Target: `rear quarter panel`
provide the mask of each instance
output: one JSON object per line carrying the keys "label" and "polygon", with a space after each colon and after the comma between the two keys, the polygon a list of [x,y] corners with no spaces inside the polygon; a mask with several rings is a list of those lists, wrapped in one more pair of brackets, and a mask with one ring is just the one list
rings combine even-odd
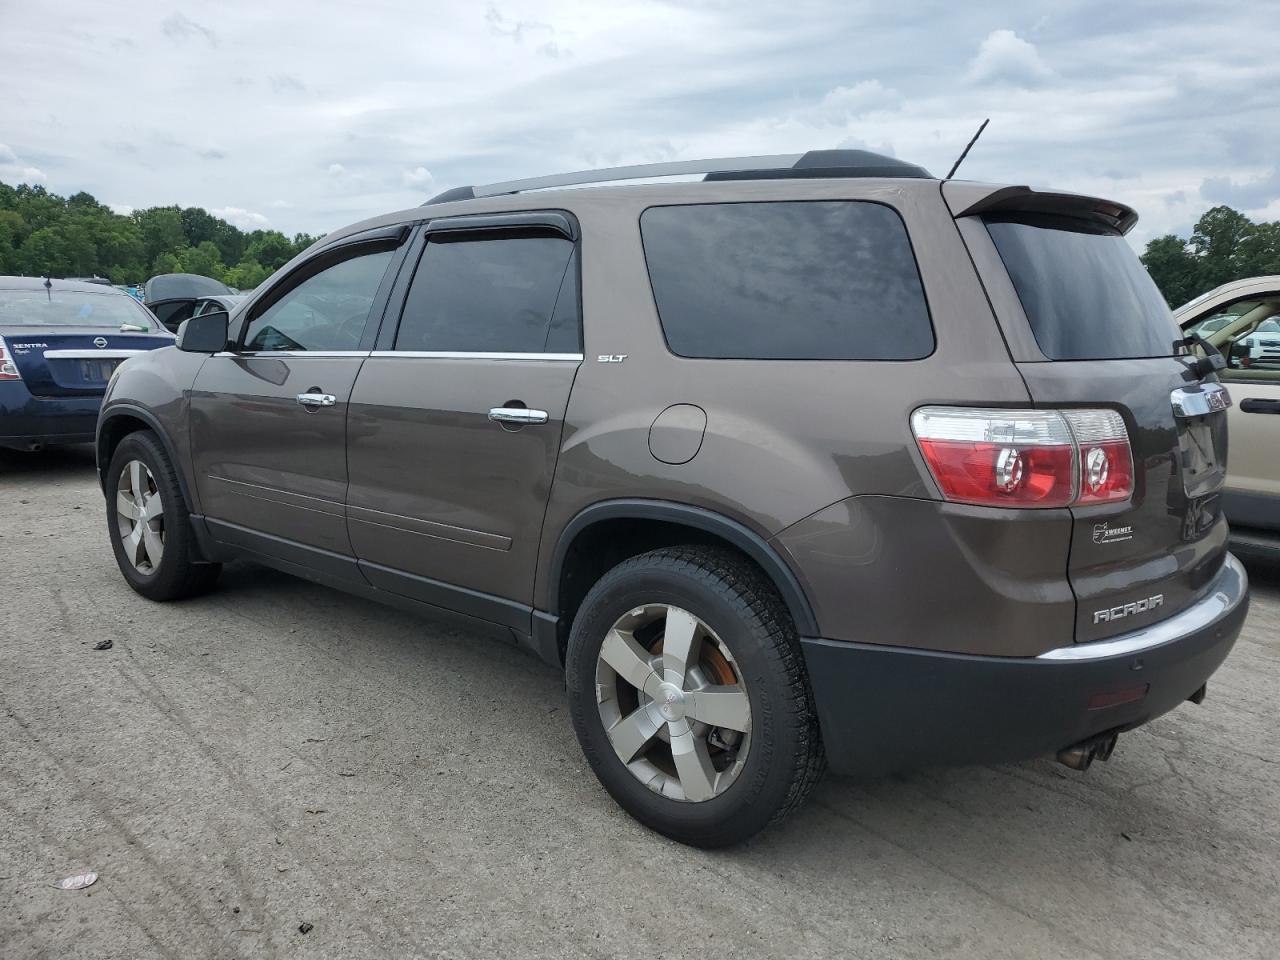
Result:
{"label": "rear quarter panel", "polygon": [[[929,402],[1017,404],[1028,400],[935,181],[833,180],[682,184],[677,187],[580,191],[582,200],[557,196],[557,205],[571,207],[581,224],[585,359],[573,389],[541,547],[535,603],[544,608],[550,594],[551,560],[560,531],[583,509],[596,502],[629,497],[666,500],[703,507],[736,520],[766,538],[835,502],[866,493],[919,499],[936,496],[910,433],[909,416],[915,407]],[[650,287],[639,224],[642,212],[653,204],[806,200],[864,199],[893,206],[907,223],[935,329],[936,349],[927,359],[906,362],[705,360],[676,357],[666,346]],[[694,459],[680,465],[661,462],[650,453],[648,440],[651,424],[665,407],[682,403],[700,406],[707,414],[706,436]],[[627,355],[624,362],[598,362],[601,356]]]}

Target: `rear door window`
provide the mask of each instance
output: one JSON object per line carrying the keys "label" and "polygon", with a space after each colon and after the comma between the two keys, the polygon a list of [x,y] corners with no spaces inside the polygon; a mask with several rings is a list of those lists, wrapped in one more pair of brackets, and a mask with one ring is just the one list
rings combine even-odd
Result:
{"label": "rear door window", "polygon": [[1163,297],[1128,242],[1118,233],[1069,217],[1025,216],[1015,219],[991,218],[985,223],[1023,307],[1041,352],[1051,360],[1119,359],[1170,356],[1181,334]]}
{"label": "rear door window", "polygon": [[581,350],[574,242],[559,235],[507,234],[433,235],[425,249],[409,290],[393,349],[400,351],[485,353],[575,353]]}
{"label": "rear door window", "polygon": [[858,201],[796,201],[650,207],[640,218],[644,249],[657,309],[669,348],[679,356],[703,358],[855,360],[908,360],[924,358],[934,350],[934,337],[920,276],[903,221],[893,209],[880,204]]}

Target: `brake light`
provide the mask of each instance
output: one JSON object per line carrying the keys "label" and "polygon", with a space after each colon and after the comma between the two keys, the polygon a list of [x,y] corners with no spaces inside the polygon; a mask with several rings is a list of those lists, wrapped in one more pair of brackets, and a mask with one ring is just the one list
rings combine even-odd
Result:
{"label": "brake light", "polygon": [[1113,502],[1126,499],[1133,493],[1132,455],[1123,421],[1113,410],[1015,410],[929,406],[914,411],[911,422],[919,447],[945,499],[958,502],[1013,507],[1052,507]]}
{"label": "brake light", "polygon": [[21,380],[22,378],[13,359],[9,353],[3,338],[0,338],[0,381],[6,381]]}
{"label": "brake light", "polygon": [[1119,414],[1111,410],[1071,410],[1063,412],[1075,439],[1079,453],[1080,484],[1077,502],[1083,504],[1115,502],[1128,499],[1133,489],[1133,468],[1130,446],[1125,425]]}

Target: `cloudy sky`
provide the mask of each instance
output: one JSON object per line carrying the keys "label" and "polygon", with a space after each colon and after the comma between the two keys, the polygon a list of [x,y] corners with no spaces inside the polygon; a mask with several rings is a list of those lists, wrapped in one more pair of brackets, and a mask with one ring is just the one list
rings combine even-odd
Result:
{"label": "cloudy sky", "polygon": [[285,0],[185,3],[0,0],[0,182],[38,182],[63,195],[83,189],[120,210],[171,203],[203,206],[241,226],[322,232],[369,215],[412,205],[449,186],[624,163],[863,146],[904,157],[943,175],[983,116],[993,121],[963,169],[969,178],[1087,191],[1131,203],[1143,216],[1134,240],[1187,230],[1205,208],[1224,202],[1266,219],[1280,219],[1280,18],[1274,0],[959,3],[804,0],[777,2],[594,0],[363,3]]}

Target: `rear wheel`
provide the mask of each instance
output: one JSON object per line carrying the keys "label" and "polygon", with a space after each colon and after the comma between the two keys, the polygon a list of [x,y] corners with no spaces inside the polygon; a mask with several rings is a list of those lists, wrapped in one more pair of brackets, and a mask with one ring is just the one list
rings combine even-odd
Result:
{"label": "rear wheel", "polygon": [[752,564],[726,549],[693,546],[658,550],[626,561],[603,576],[586,597],[573,628],[565,661],[572,717],[584,753],[604,788],[638,821],[676,840],[714,848],[741,841],[798,807],[821,774],[824,762],[810,691],[793,624],[774,588]]}
{"label": "rear wheel", "polygon": [[128,584],[137,592],[150,599],[160,601],[177,599],[200,592],[211,586],[220,573],[221,565],[196,562],[196,551],[188,513],[174,469],[157,437],[148,430],[128,434],[114,452],[107,473],[107,510],[108,528],[117,563]]}

